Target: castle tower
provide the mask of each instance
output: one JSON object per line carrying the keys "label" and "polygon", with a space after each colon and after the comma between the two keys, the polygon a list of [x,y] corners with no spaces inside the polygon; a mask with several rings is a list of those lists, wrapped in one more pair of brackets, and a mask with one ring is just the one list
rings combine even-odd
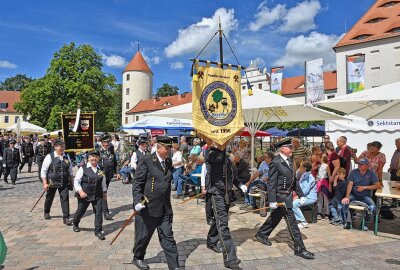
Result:
{"label": "castle tower", "polygon": [[131,123],[136,120],[128,118],[129,117],[126,113],[133,108],[142,100],[147,100],[152,98],[153,78],[153,73],[147,64],[145,60],[139,50],[137,52],[128,65],[127,65],[122,74],[123,78],[122,83],[122,124]]}

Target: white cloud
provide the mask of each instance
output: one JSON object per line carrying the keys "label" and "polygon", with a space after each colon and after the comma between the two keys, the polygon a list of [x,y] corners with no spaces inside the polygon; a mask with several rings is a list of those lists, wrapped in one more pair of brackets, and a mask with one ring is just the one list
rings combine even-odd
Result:
{"label": "white cloud", "polygon": [[324,60],[324,65],[325,69],[331,68],[329,69],[335,68],[335,54],[332,48],[342,37],[343,35],[339,36],[335,35],[327,35],[313,31],[309,36],[301,35],[290,39],[287,44],[285,48],[285,55],[273,63],[276,65],[283,65],[286,67],[292,67],[296,66],[303,67],[305,62],[306,61],[311,60],[322,57]]}
{"label": "white cloud", "polygon": [[149,66],[156,65],[160,63],[161,62],[161,58],[158,56],[151,57],[147,56],[147,53],[146,55],[145,50],[141,51],[141,52],[145,60]]}
{"label": "white cloud", "polygon": [[104,54],[101,54],[103,59],[104,64],[108,67],[113,68],[124,68],[127,64],[126,60],[123,57],[116,55],[113,54],[108,56]]}
{"label": "white cloud", "polygon": [[234,17],[234,11],[235,10],[231,9],[220,8],[215,11],[214,15],[210,18],[203,17],[200,21],[196,23],[191,25],[184,29],[180,29],[178,35],[177,39],[170,44],[165,48],[165,53],[167,57],[173,57],[195,52],[199,52],[204,45],[208,42],[212,34],[216,32],[218,28],[218,18],[220,18],[223,26],[224,32],[227,37],[231,31],[237,28],[238,22]]}
{"label": "white cloud", "polygon": [[260,58],[256,58],[252,60],[253,64],[254,65],[260,68],[264,68],[266,65],[265,61],[262,59]]}
{"label": "white cloud", "polygon": [[257,31],[261,29],[262,27],[270,25],[274,23],[279,20],[285,15],[286,11],[285,5],[279,4],[273,8],[271,9],[266,6],[266,1],[265,1],[260,4],[258,8],[258,12],[255,16],[255,22],[251,22],[249,25],[249,29],[252,31]]}
{"label": "white cloud", "polygon": [[17,68],[17,65],[6,60],[0,60],[0,68],[13,69]]}
{"label": "white cloud", "polygon": [[278,4],[274,7],[270,8],[266,5],[267,1],[262,2],[259,6],[257,10],[258,11],[255,16],[255,21],[249,24],[249,29],[252,31],[257,31],[264,27],[269,25],[276,24],[279,32],[306,32],[314,29],[317,27],[314,21],[315,17],[321,9],[321,5],[319,0],[307,0],[297,4],[295,7],[287,9],[286,5]]}
{"label": "white cloud", "polygon": [[280,31],[285,32],[306,32],[315,29],[316,27],[314,20],[315,17],[321,9],[321,5],[319,1],[313,1],[305,1],[290,9],[288,11],[286,15],[283,19],[283,23],[279,29]]}
{"label": "white cloud", "polygon": [[170,64],[170,68],[174,70],[180,70],[184,68],[184,66],[182,62],[179,61],[175,61],[177,62],[174,62]]}

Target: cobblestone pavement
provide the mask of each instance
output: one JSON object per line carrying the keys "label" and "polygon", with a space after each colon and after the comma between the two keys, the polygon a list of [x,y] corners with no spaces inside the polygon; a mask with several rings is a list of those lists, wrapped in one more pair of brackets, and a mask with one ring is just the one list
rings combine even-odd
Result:
{"label": "cobblestone pavement", "polygon": [[[43,220],[43,199],[31,214],[30,209],[41,193],[42,189],[35,172],[31,174],[22,172],[16,186],[0,183],[0,229],[3,233],[9,250],[3,269],[137,269],[132,265],[133,223],[126,229],[111,247],[109,244],[127,217],[132,213],[130,189],[130,185],[125,186],[118,182],[111,183],[109,194],[109,205],[113,213],[114,221],[104,221],[104,229],[107,239],[102,242],[93,235],[94,219],[92,210],[88,210],[80,225],[82,232],[74,233],[71,227],[63,226],[60,204],[57,196],[51,211],[52,220]],[[379,229],[380,233],[378,237],[373,235],[373,231],[363,232],[356,229],[350,231],[331,225],[325,220],[319,221],[302,231],[305,244],[308,249],[316,254],[316,260],[307,261],[294,256],[290,246],[289,236],[283,220],[279,225],[271,238],[273,242],[272,247],[266,247],[253,240],[256,231],[265,219],[256,214],[236,215],[239,210],[237,206],[231,208],[230,228],[237,247],[238,256],[242,261],[241,268],[246,269],[385,269],[400,269],[400,242],[396,239],[400,233],[399,219],[381,221]],[[180,263],[188,269],[224,269],[221,254],[214,253],[206,248],[205,241],[208,228],[205,221],[204,205],[194,200],[184,205],[179,205],[177,200],[173,200],[174,214],[174,232],[178,247]],[[152,269],[166,269],[165,257],[155,234],[147,250],[146,259]],[[70,202],[72,215],[76,209],[76,200],[71,193]]]}

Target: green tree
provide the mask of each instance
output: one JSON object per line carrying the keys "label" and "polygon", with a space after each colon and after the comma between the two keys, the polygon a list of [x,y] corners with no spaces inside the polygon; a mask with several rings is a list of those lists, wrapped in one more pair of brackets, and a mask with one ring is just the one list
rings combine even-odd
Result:
{"label": "green tree", "polygon": [[29,83],[33,81],[33,79],[29,77],[28,77],[24,74],[17,74],[17,75],[10,77],[6,79],[2,82],[0,82],[0,90],[19,91],[21,91],[29,85]]}
{"label": "green tree", "polygon": [[220,103],[223,97],[223,94],[218,88],[212,95],[213,100],[216,104],[216,109],[218,109],[218,107],[219,101]]}
{"label": "green tree", "polygon": [[44,77],[38,79],[30,83],[21,93],[21,101],[16,104],[16,109],[26,115],[30,115],[32,121],[45,127],[49,130],[61,129],[61,123],[60,112],[74,112],[79,104],[81,104],[81,110],[87,112],[96,111],[95,129],[98,131],[113,131],[120,125],[121,117],[117,118],[119,113],[117,110],[118,95],[121,90],[116,83],[116,78],[112,75],[103,73],[102,69],[103,65],[101,56],[97,54],[91,46],[85,44],[77,46],[73,42],[63,46],[59,51],[55,52]]}
{"label": "green tree", "polygon": [[299,122],[273,122],[264,124],[261,130],[269,129],[270,128],[275,127],[282,130],[291,130],[301,128],[308,128],[312,125],[324,125],[324,121],[303,121]]}
{"label": "green tree", "polygon": [[167,83],[165,83],[161,86],[163,87],[158,88],[156,94],[157,97],[163,97],[177,95],[179,92],[179,88],[176,86],[172,86]]}

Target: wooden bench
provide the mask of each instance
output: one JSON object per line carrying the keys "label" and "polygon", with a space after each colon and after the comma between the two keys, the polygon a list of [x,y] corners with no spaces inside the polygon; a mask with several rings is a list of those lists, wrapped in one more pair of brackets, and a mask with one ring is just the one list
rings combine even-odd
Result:
{"label": "wooden bench", "polygon": [[[361,211],[362,213],[362,221],[360,226],[360,230],[363,230],[365,225],[365,209],[366,211],[365,207],[356,205],[349,205],[349,209],[351,209],[355,211]],[[350,219],[350,229],[352,229],[352,216]],[[349,215],[351,215],[350,211],[348,214]]]}

